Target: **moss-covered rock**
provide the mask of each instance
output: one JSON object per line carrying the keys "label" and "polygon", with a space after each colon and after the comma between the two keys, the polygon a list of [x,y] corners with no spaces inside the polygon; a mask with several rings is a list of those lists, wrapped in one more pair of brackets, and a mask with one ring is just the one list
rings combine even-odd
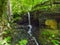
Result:
{"label": "moss-covered rock", "polygon": [[[59,39],[60,41],[59,30],[47,29],[40,29],[40,33],[38,38],[42,45],[54,45],[58,44],[59,45],[60,44],[59,41],[60,43]],[[58,41],[57,39],[58,37]]]}

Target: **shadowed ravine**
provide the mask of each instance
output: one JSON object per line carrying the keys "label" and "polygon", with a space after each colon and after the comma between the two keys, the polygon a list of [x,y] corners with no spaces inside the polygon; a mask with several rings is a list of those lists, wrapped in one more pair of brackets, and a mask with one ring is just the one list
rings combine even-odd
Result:
{"label": "shadowed ravine", "polygon": [[31,31],[33,27],[32,26],[30,22],[30,13],[28,11],[28,22],[29,22],[28,26],[29,28],[28,33],[32,38],[35,42],[37,44],[35,45],[39,45],[36,39],[32,34],[32,31]]}
{"label": "shadowed ravine", "polygon": [[[26,45],[41,45],[38,38],[39,34],[39,23],[38,18],[36,19],[34,18],[34,14],[33,14],[30,12],[23,14],[22,19],[23,20],[19,20],[15,22],[15,23],[19,24],[15,27],[18,29],[22,29],[20,28],[24,29],[21,31],[26,32],[27,32],[27,34],[29,36],[25,36],[28,38],[28,44]],[[25,34],[26,35],[25,33],[23,33],[22,36],[24,37],[23,34]],[[21,34],[20,33],[20,35],[21,35]]]}

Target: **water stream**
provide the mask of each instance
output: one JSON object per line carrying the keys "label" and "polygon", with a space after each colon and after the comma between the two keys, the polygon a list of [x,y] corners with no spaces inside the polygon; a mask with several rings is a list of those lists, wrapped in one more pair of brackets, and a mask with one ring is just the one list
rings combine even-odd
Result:
{"label": "water stream", "polygon": [[39,45],[35,37],[32,35],[32,30],[31,32],[32,28],[30,17],[30,13],[28,11],[28,23],[29,21],[28,28],[29,26],[28,34],[32,37],[36,44],[37,45]]}

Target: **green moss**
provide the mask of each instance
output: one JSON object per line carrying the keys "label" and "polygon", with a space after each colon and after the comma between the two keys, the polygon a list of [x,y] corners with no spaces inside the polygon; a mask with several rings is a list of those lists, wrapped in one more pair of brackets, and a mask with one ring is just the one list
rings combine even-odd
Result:
{"label": "green moss", "polygon": [[18,42],[20,43],[18,44],[23,45],[25,45],[29,42],[25,39]]}
{"label": "green moss", "polygon": [[60,43],[59,39],[57,41],[57,36],[59,38],[58,34],[59,36],[59,33],[60,35],[59,30],[47,29],[39,29],[41,30],[39,36],[39,40],[42,44],[43,45],[49,45],[47,44],[52,45],[59,45],[60,44],[59,41]]}

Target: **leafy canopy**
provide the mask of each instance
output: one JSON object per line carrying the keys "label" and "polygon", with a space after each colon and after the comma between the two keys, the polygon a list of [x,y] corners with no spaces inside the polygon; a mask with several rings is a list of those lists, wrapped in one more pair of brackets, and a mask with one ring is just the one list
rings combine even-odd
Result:
{"label": "leafy canopy", "polygon": [[34,10],[32,9],[35,5],[43,3],[46,1],[50,1],[48,0],[17,0],[19,1],[15,0],[11,0],[12,9],[13,13],[17,12],[18,13],[24,12],[25,11],[26,12]]}

